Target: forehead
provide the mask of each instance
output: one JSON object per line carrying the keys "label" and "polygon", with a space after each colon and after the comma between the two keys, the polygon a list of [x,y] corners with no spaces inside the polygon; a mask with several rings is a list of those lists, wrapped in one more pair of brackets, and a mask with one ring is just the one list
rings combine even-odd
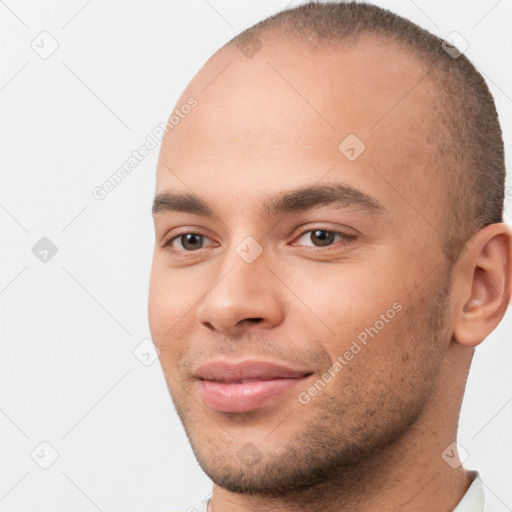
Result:
{"label": "forehead", "polygon": [[[429,69],[405,49],[376,37],[366,37],[346,47],[311,48],[303,44],[268,35],[257,53],[250,59],[235,47],[225,49],[210,59],[193,80],[178,102],[177,108],[193,95],[197,100],[198,106],[166,136],[162,145],[158,169],[157,188],[171,185],[184,187],[169,170],[169,166],[187,180],[216,183],[220,189],[223,183],[242,182],[253,190],[281,188],[285,179],[315,181],[335,166],[343,175],[344,181],[364,184],[371,188],[377,179],[375,171],[387,180],[402,182],[407,188],[432,187],[424,172],[432,165],[427,155],[433,150],[425,147],[431,120],[429,106],[435,90],[429,76]],[[356,161],[349,161],[340,150],[340,144],[350,135],[356,136],[364,150]],[[373,164],[374,172],[368,172],[368,163]]]}

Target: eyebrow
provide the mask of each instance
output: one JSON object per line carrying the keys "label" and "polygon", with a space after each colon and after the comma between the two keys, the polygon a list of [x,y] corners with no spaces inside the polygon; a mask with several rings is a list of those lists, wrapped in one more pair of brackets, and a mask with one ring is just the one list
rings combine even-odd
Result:
{"label": "eyebrow", "polygon": [[[309,210],[313,208],[334,204],[339,207],[346,208],[354,206],[359,209],[371,212],[382,212],[387,209],[375,198],[352,186],[339,183],[337,184],[323,184],[303,187],[288,191],[284,191],[268,198],[262,204],[261,211],[264,215],[273,216],[300,211]],[[215,216],[213,211],[207,203],[190,193],[184,194],[180,193],[176,194],[165,192],[155,195],[152,211],[153,215],[163,212],[168,212],[172,211],[189,213],[204,216]]]}

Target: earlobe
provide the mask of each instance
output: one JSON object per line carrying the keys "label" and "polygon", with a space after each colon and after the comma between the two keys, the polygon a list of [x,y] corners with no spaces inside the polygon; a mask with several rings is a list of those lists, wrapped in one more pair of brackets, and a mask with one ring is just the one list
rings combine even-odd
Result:
{"label": "earlobe", "polygon": [[466,243],[466,250],[454,267],[458,284],[458,297],[455,313],[454,338],[458,342],[464,345],[475,346],[482,342],[496,327],[502,319],[511,298],[512,246],[512,231],[505,223],[496,223],[483,228]]}

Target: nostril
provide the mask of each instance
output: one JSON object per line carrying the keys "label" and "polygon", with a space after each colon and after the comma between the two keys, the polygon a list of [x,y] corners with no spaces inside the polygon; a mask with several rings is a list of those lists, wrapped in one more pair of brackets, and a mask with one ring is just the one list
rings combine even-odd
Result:
{"label": "nostril", "polygon": [[260,317],[256,317],[258,318],[250,318],[246,319],[249,320],[255,323],[258,323],[262,321],[263,319]]}

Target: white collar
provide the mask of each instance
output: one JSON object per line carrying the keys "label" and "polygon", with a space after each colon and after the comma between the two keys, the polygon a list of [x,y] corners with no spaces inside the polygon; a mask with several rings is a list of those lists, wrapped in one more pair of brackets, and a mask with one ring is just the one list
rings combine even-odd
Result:
{"label": "white collar", "polygon": [[470,474],[474,477],[472,482],[465,495],[453,511],[454,512],[483,512],[484,502],[484,494],[482,482],[479,473],[476,471],[470,471]]}

